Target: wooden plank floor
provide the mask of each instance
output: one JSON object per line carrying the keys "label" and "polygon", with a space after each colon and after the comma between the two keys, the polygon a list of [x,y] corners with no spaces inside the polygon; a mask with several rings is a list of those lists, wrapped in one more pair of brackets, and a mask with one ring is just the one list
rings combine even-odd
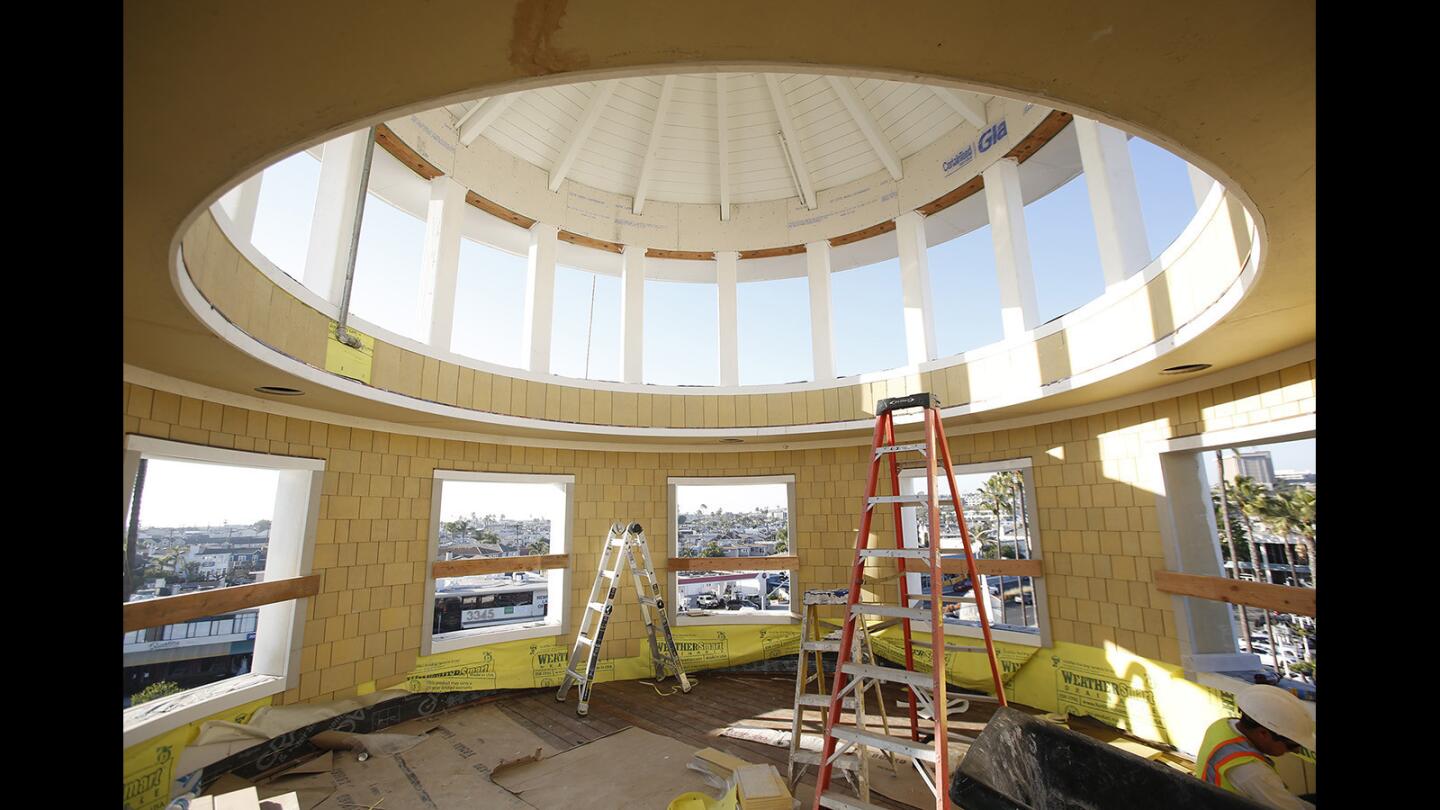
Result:
{"label": "wooden plank floor", "polygon": [[[556,702],[553,690],[525,690],[495,701],[505,713],[546,741],[564,749],[594,740],[629,726],[673,738],[697,749],[711,746],[756,764],[772,764],[785,776],[789,749],[722,735],[731,724],[790,731],[794,696],[794,676],[774,674],[701,674],[690,694],[659,695],[652,687],[637,680],[597,684],[592,693],[587,717],[575,715],[576,694],[573,689],[566,703]],[[949,731],[972,737],[979,733],[993,711],[993,703],[972,703],[966,715],[950,718]],[[893,730],[908,729],[907,711],[896,704],[905,694],[903,689],[887,685],[887,706]],[[803,731],[818,734],[822,731],[819,711],[807,711]],[[872,804],[902,810],[907,806],[872,793]],[[869,710],[871,726],[879,726],[873,701]],[[814,767],[801,780],[802,784],[814,785]],[[919,724],[924,733],[934,728],[932,724],[922,719]],[[842,722],[853,722],[853,714],[846,712]],[[673,681],[666,681],[665,692]]]}

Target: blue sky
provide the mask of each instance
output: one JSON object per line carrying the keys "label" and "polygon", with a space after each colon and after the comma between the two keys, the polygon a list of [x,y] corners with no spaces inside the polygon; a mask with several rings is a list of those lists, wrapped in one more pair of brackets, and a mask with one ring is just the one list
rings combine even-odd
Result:
{"label": "blue sky", "polygon": [[[1025,207],[1041,322],[1056,318],[1101,294],[1104,288],[1084,175]],[[422,221],[371,195],[366,205],[351,308],[358,317],[419,340],[418,283],[424,228]],[[462,239],[453,352],[492,362],[519,367],[526,258]],[[718,385],[718,300],[714,285],[646,281],[644,361],[646,383]],[[892,260],[836,273],[831,281],[836,371],[841,375],[886,369],[906,363],[898,261]],[[938,348],[942,358],[1001,339],[998,289],[989,225],[929,249]],[[809,379],[811,368],[808,294],[804,278],[740,284],[737,293],[741,384],[771,384]],[[562,266],[557,269],[550,370],[565,376],[615,380],[620,376],[620,279]],[[266,170],[253,243],[284,271],[298,278],[302,272],[319,171],[319,162],[303,152]],[[1152,259],[1184,229],[1196,210],[1184,162],[1136,137],[1129,141]]]}

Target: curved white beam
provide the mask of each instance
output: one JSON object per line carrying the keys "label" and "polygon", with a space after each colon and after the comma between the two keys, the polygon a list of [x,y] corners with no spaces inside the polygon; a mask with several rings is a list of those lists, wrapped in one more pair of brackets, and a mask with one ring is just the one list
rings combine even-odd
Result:
{"label": "curved white beam", "polygon": [[663,82],[646,152],[642,165],[636,190],[634,194],[632,210],[636,214],[642,213],[654,167],[654,161],[658,151],[658,145],[663,134],[667,113],[673,94],[675,74],[666,76]]}
{"label": "curved white beam", "polygon": [[728,221],[730,217],[730,194],[728,172],[728,105],[725,74],[716,73],[718,163],[720,212],[722,221]]}
{"label": "curved white beam", "polygon": [[500,116],[516,98],[516,93],[486,98],[473,106],[455,125],[459,135],[459,139],[462,144],[468,146]]}
{"label": "curved white beam", "polygon": [[806,207],[813,210],[817,207],[816,197],[808,169],[803,157],[798,136],[795,129],[789,108],[775,76],[767,73],[763,74],[781,129],[787,149],[801,192],[802,199]]}
{"label": "curved white beam", "polygon": [[984,108],[951,89],[932,85],[931,89],[935,95],[948,105],[967,121],[978,128],[984,128],[988,122]]}
{"label": "curved white beam", "polygon": [[878,158],[894,180],[899,181],[903,177],[900,159],[869,110],[865,107],[853,85],[847,78],[827,74],[826,78],[832,89],[849,112],[853,120],[864,135]]}
{"label": "curved white beam", "polygon": [[573,164],[595,124],[607,105],[616,85],[615,81],[608,81],[599,84],[597,91],[592,97],[580,121],[563,150],[560,158],[551,172],[548,187],[551,192],[557,191]]}

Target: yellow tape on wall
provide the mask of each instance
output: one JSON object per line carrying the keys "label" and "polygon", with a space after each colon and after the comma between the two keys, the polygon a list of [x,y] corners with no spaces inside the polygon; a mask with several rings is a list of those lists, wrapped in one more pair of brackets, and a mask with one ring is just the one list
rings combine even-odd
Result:
{"label": "yellow tape on wall", "polygon": [[[507,642],[421,657],[404,685],[412,692],[443,692],[494,689],[552,687],[561,684],[569,658],[571,638],[553,637],[544,639]],[[676,644],[687,672],[732,666],[775,657],[794,656],[799,653],[799,625],[763,625],[737,626],[673,627]],[[602,659],[596,667],[596,682],[654,677],[654,667],[647,647],[639,657]]]}
{"label": "yellow tape on wall", "polygon": [[175,777],[173,770],[182,750],[194,741],[202,723],[213,720],[245,723],[260,707],[271,705],[272,697],[264,698],[193,722],[126,749],[124,753],[122,770],[124,786],[123,810],[162,810],[169,802]]}

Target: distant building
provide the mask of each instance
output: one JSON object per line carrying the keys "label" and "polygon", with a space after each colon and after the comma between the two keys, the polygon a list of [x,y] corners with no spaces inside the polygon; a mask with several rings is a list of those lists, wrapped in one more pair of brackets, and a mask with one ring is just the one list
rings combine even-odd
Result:
{"label": "distant building", "polygon": [[1275,475],[1270,452],[1266,451],[1246,452],[1239,453],[1238,466],[1234,454],[1222,454],[1222,470],[1226,481],[1232,481],[1239,475],[1243,475],[1268,488],[1273,488],[1275,484]]}
{"label": "distant building", "polygon": [[1301,487],[1314,490],[1316,486],[1316,473],[1312,471],[1280,470],[1275,473],[1276,486]]}

